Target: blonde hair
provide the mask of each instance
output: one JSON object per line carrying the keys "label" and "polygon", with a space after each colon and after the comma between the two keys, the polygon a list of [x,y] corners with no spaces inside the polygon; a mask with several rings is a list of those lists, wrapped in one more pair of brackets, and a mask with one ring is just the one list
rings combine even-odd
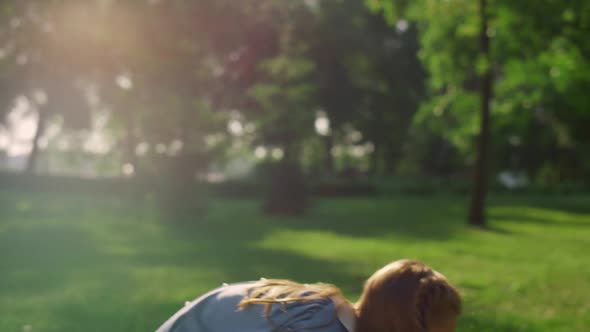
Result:
{"label": "blonde hair", "polygon": [[[461,297],[455,287],[450,284],[444,276],[422,263],[414,260],[399,260],[384,267],[373,274],[365,283],[363,292],[357,306],[356,332],[426,332],[433,328],[442,327],[461,313]],[[312,300],[337,296],[343,296],[340,290],[334,285],[321,283],[311,284],[302,284],[289,280],[273,279],[259,281],[252,285],[247,296],[239,302],[239,309],[244,309],[253,304],[263,304],[266,317],[272,323],[269,318],[273,304]]]}
{"label": "blonde hair", "polygon": [[[278,328],[270,318],[270,315],[273,305],[279,303],[283,305],[290,302],[307,301],[318,299],[329,298],[335,296],[342,296],[341,291],[334,285],[322,283],[308,284],[302,284],[290,280],[280,279],[265,279],[256,283],[250,288],[247,296],[239,302],[238,306],[239,310],[244,309],[253,304],[260,304],[264,306],[265,317],[274,328]],[[336,317],[335,314],[332,320],[318,326],[308,327],[305,329],[317,329],[331,324]]]}
{"label": "blonde hair", "polygon": [[331,297],[337,295],[342,295],[341,291],[334,285],[322,283],[308,284],[302,284],[290,280],[280,279],[263,279],[252,286],[249,291],[248,296],[241,300],[238,308],[243,309],[253,304],[264,304],[268,312],[273,303],[284,303],[324,298]]}
{"label": "blonde hair", "polygon": [[357,327],[357,332],[425,332],[435,328],[444,326],[461,314],[461,297],[455,287],[450,284],[444,276],[422,263],[414,260],[399,260],[388,265],[374,273],[366,282],[362,295],[357,305],[358,314]]}

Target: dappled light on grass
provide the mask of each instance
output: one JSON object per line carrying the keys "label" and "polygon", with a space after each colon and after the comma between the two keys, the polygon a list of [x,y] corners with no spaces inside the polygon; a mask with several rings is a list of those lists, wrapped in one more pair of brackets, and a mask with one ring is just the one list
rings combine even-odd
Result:
{"label": "dappled light on grass", "polygon": [[[547,208],[535,208],[522,203],[506,206],[502,204],[491,208],[492,226],[503,231],[458,228],[463,221],[459,214],[454,216],[445,206],[443,198],[434,200],[401,200],[401,203],[354,200],[340,205],[341,211],[331,210],[332,214],[323,209],[337,202],[323,202],[309,218],[314,221],[300,223],[281,223],[256,245],[261,248],[274,251],[294,253],[316,259],[339,262],[342,273],[366,275],[386,261],[400,257],[416,258],[428,262],[445,273],[461,287],[468,301],[465,319],[460,323],[463,331],[542,331],[544,325],[553,326],[551,330],[560,330],[558,321],[590,312],[590,306],[577,290],[585,287],[590,271],[587,267],[580,267],[580,260],[590,249],[587,241],[590,222],[588,215]],[[355,213],[362,214],[364,204],[371,205],[375,212],[355,221]],[[431,206],[430,214],[416,208],[420,205]],[[544,225],[548,223],[553,226],[550,232]],[[440,233],[436,237],[424,230]],[[575,326],[585,326],[583,319]],[[384,211],[389,211],[389,218],[383,216]],[[508,213],[512,216],[508,221],[504,216]],[[569,245],[564,245],[562,241],[569,241]],[[320,215],[325,219],[315,220]],[[565,287],[564,282],[574,287]]]}
{"label": "dappled light on grass", "polygon": [[[165,222],[149,202],[104,195],[0,194],[2,217],[0,224],[0,331],[20,331],[27,323],[35,330],[54,332],[83,330],[88,331],[151,331],[187,301],[220,284],[266,277],[289,278],[305,282],[325,281],[336,284],[354,301],[359,294],[364,280],[376,268],[391,260],[406,257],[423,260],[444,273],[460,287],[466,299],[466,312],[459,325],[459,332],[482,331],[582,331],[589,326],[590,308],[588,301],[590,268],[586,256],[590,250],[587,239],[590,235],[586,214],[553,207],[564,203],[553,198],[546,200],[542,208],[523,197],[509,203],[500,198],[494,200],[490,212],[492,227],[503,231],[462,228],[464,217],[461,198],[451,197],[326,200],[318,202],[304,218],[262,216],[259,211],[260,202],[248,200],[213,200],[207,214],[182,223]],[[28,202],[30,209],[17,208],[22,200]]]}

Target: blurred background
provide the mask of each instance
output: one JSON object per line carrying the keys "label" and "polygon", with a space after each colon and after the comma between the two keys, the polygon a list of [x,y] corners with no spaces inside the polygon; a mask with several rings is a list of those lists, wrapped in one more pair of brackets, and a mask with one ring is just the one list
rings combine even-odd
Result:
{"label": "blurred background", "polygon": [[3,0],[0,11],[0,331],[153,331],[187,300],[223,283],[270,277],[335,283],[353,301],[359,296],[364,279],[383,264],[404,257],[419,259],[448,275],[461,288],[467,304],[458,331],[587,331],[590,327],[590,258],[590,54],[590,2],[582,0],[124,0]]}

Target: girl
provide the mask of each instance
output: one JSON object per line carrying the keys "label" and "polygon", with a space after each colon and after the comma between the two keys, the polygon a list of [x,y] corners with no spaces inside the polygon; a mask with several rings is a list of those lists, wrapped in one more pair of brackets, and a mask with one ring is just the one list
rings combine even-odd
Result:
{"label": "girl", "polygon": [[461,299],[459,294],[443,275],[424,264],[413,260],[399,260],[384,267],[373,274],[367,281],[359,301],[354,305],[347,301],[337,287],[321,283],[309,285],[286,280],[265,280],[227,285],[209,292],[186,306],[161,326],[156,332],[279,332],[286,331],[293,332],[311,330],[321,332],[454,332],[455,322],[461,311]]}

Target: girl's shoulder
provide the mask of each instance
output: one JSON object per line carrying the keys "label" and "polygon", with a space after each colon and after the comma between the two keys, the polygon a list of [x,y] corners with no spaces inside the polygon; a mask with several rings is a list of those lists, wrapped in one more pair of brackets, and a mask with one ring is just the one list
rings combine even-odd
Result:
{"label": "girl's shoulder", "polygon": [[[252,286],[254,282],[242,282],[231,284],[224,284],[202,295],[191,301],[186,301],[183,307],[179,310],[163,324],[160,327],[156,332],[162,332],[185,331],[179,326],[194,326],[205,323],[202,318],[205,315],[214,318],[222,314],[232,313],[237,308],[238,304]],[[198,331],[196,328],[194,331]],[[210,313],[212,310],[213,314]]]}
{"label": "girl's shoulder", "polygon": [[354,312],[349,302],[341,296],[283,303],[273,303],[267,311],[264,305],[255,304],[239,310],[239,304],[256,284],[256,280],[232,284],[225,284],[201,296],[192,302],[188,302],[184,307],[167,321],[157,332],[222,331],[238,331],[259,332],[280,331],[284,330],[299,331],[313,329],[318,332],[354,332]]}

